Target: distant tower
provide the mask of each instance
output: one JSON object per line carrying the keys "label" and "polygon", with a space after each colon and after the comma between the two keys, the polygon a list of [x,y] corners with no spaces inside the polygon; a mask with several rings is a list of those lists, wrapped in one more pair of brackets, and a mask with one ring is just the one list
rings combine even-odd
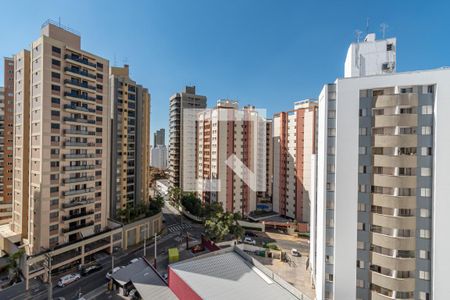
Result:
{"label": "distant tower", "polygon": [[352,43],[349,47],[345,63],[345,68],[344,77],[354,77],[375,75],[379,75],[389,73],[394,73],[396,70],[396,38],[391,38],[380,40],[376,40],[376,36],[375,33],[370,33],[365,38],[363,42]]}

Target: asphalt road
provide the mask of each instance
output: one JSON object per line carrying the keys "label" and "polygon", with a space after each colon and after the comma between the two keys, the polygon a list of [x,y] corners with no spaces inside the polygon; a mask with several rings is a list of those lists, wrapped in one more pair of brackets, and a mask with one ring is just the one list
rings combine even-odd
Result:
{"label": "asphalt road", "polygon": [[[78,299],[80,294],[82,296],[98,288],[107,284],[106,273],[112,269],[111,256],[107,255],[96,261],[104,267],[99,271],[84,277],[79,280],[64,287],[57,287],[56,283],[63,274],[57,276],[53,276],[53,298],[63,297],[67,300]],[[195,239],[199,239],[203,229],[202,225],[195,224],[183,217],[173,208],[166,206],[162,210],[166,227],[183,223],[188,223],[191,227],[186,229]],[[33,299],[41,300],[48,299],[48,285],[41,283],[38,286],[12,298],[12,300]],[[161,242],[158,242],[157,247],[158,254],[167,253],[167,248],[176,247],[185,241],[179,238],[181,232],[173,232],[161,238]],[[134,258],[143,256],[143,245],[125,253],[118,253],[114,255],[114,266],[126,265]],[[154,251],[153,241],[148,241],[146,253],[148,257],[153,255]],[[78,272],[74,268],[71,272]]]}

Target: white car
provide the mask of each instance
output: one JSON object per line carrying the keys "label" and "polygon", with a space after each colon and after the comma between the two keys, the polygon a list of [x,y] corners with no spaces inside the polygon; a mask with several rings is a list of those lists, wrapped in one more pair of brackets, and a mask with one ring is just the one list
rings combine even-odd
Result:
{"label": "white car", "polygon": [[81,278],[81,275],[78,273],[72,273],[74,274],[69,274],[64,276],[59,279],[57,284],[59,287],[63,287]]}
{"label": "white car", "polygon": [[122,268],[124,267],[121,266],[117,266],[119,267],[115,267],[112,271],[107,273],[106,276],[107,279],[110,280],[112,275],[113,274]]}
{"label": "white car", "polygon": [[243,243],[254,245],[256,245],[256,241],[253,239],[247,236],[247,237],[244,238]]}
{"label": "white car", "polygon": [[135,258],[131,260],[130,263],[131,264],[132,264],[139,261],[141,259],[139,258]]}
{"label": "white car", "polygon": [[296,257],[300,257],[301,256],[299,251],[297,249],[293,248],[291,250],[291,255]]}

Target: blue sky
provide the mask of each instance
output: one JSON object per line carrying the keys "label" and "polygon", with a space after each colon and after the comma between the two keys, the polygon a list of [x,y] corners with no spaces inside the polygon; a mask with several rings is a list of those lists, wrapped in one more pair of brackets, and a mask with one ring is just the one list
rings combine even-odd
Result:
{"label": "blue sky", "polygon": [[250,104],[267,109],[268,114],[291,109],[294,101],[317,96],[323,84],[342,76],[344,59],[349,43],[355,40],[354,31],[358,29],[365,31],[367,18],[369,18],[369,30],[380,34],[380,24],[384,22],[389,25],[387,37],[396,36],[398,45],[397,60],[398,71],[433,68],[450,65],[450,20],[448,16],[450,5],[445,1],[375,1],[225,0],[98,1],[78,0],[74,1],[3,1],[2,10],[10,11],[0,17],[0,56],[9,56],[23,48],[28,48],[31,42],[39,36],[40,26],[47,19],[61,19],[61,23],[77,30],[82,35],[82,47],[86,50],[107,58],[115,65],[130,64],[132,78],[150,89],[152,97],[151,133],[162,127],[167,127],[169,96],[188,85],[196,85],[199,94],[206,95],[210,107],[220,98],[238,99],[241,105]]}

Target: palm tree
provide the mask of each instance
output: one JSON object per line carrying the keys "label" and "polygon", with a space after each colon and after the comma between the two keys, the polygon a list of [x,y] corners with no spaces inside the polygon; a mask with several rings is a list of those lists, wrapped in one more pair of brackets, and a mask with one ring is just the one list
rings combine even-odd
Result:
{"label": "palm tree", "polygon": [[8,267],[9,271],[9,276],[10,282],[11,284],[17,281],[19,274],[18,262],[23,255],[25,254],[25,249],[21,248],[13,254],[8,257],[9,261]]}

